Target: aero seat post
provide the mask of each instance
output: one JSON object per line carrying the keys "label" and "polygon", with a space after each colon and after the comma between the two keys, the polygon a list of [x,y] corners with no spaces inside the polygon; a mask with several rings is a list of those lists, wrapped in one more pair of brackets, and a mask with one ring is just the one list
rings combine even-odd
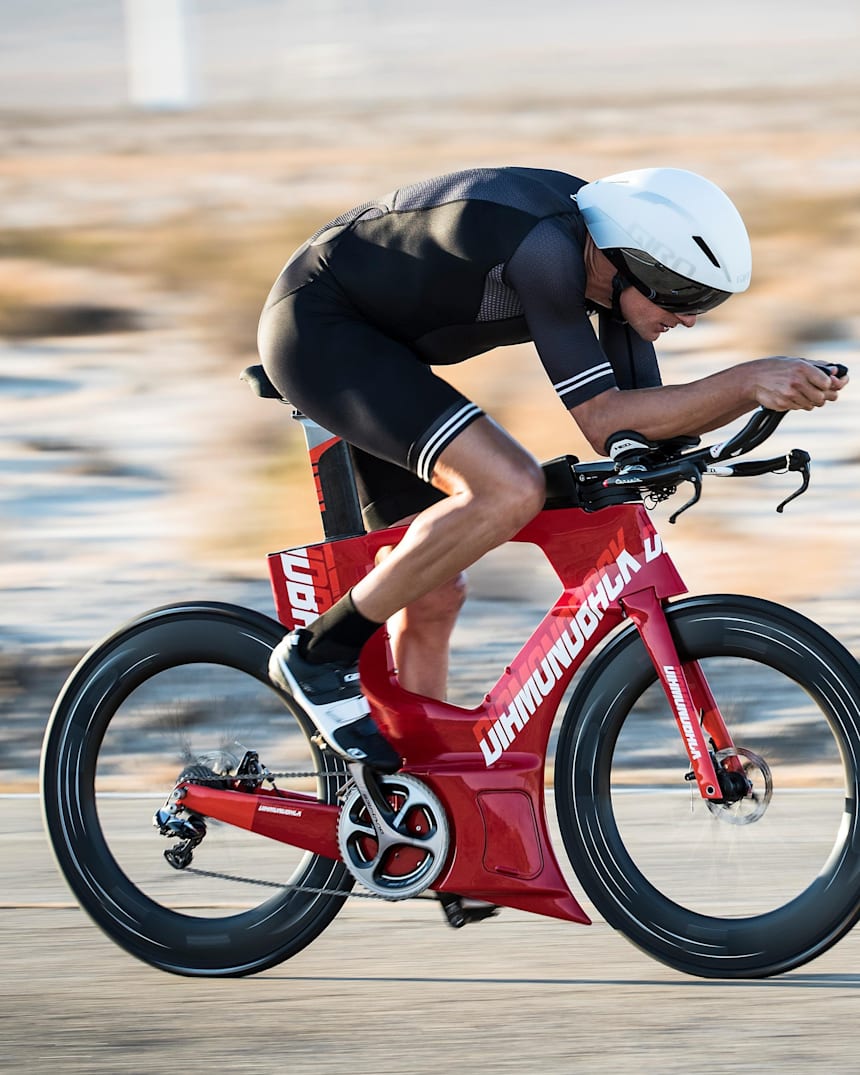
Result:
{"label": "aero seat post", "polygon": [[[325,539],[331,539],[355,536],[366,533],[362,518],[351,451],[347,443],[298,411],[294,409],[293,416],[303,427],[314,476]],[[239,376],[257,396],[290,404],[269,378],[263,366],[259,364],[245,368]]]}
{"label": "aero seat post", "polygon": [[358,535],[366,532],[362,517],[351,453],[348,444],[296,409],[292,417],[302,424],[313,472],[324,534],[327,540]]}

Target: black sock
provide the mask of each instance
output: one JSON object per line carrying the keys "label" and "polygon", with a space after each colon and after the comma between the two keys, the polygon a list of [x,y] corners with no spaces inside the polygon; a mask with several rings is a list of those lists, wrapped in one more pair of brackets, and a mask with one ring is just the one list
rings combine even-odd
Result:
{"label": "black sock", "polygon": [[350,591],[308,626],[306,635],[299,647],[300,655],[315,664],[330,661],[352,662],[357,660],[363,646],[382,624],[366,619],[356,608]]}

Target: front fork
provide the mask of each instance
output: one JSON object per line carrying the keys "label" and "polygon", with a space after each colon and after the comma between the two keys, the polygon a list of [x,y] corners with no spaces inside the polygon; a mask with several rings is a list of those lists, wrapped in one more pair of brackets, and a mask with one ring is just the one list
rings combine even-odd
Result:
{"label": "front fork", "polygon": [[653,589],[649,588],[623,596],[624,609],[636,626],[657,672],[673,712],[690,761],[692,773],[703,799],[719,802],[724,800],[735,773],[742,773],[742,765],[736,755],[727,756],[718,771],[715,755],[735,746],[698,662],[682,662],[669,628],[663,604]]}

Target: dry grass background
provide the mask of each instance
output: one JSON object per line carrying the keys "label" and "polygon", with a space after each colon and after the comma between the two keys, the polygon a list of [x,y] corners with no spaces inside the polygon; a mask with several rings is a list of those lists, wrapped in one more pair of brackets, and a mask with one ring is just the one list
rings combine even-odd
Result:
{"label": "dry grass background", "polygon": [[[621,94],[564,105],[556,101],[463,102],[461,107],[440,106],[430,113],[406,106],[367,113],[285,115],[243,109],[171,115],[6,116],[0,163],[0,332],[15,339],[160,327],[205,351],[205,378],[232,379],[240,365],[254,360],[255,321],[267,290],[290,251],[321,223],[350,205],[417,178],[469,165],[512,163],[561,168],[589,177],[632,166],[669,162],[707,173],[729,190],[749,223],[755,255],[753,289],[710,315],[708,331],[684,341],[685,349],[698,345],[697,366],[769,353],[801,353],[811,342],[856,333],[860,223],[857,94],[789,90],[690,96],[683,103]],[[242,477],[229,499],[236,510],[220,512],[206,542],[214,557],[243,559],[264,544],[301,541],[313,519],[298,436],[283,434],[283,412],[260,404],[257,410],[215,417],[221,438],[206,449],[232,458]],[[585,450],[566,415],[548,391],[527,348],[511,348],[449,371],[539,456]],[[284,520],[284,493],[294,507]]]}

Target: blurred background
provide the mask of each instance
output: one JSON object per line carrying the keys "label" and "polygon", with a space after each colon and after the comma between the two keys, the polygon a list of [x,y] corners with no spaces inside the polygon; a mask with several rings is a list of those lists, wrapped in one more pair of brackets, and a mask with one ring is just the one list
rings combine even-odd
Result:
{"label": "blurred background", "polygon": [[[186,597],[235,601],[271,612],[264,554],[321,537],[302,436],[285,407],[255,399],[237,377],[255,358],[256,321],[268,289],[294,247],[333,215],[405,183],[461,167],[494,164],[543,165],[591,178],[626,168],[666,163],[703,172],[727,190],[745,216],[755,250],[752,290],[665,341],[661,364],[666,382],[685,380],[747,358],[783,352],[858,365],[860,208],[860,16],[853,0],[798,5],[770,0],[723,0],[719,4],[480,0],[409,5],[383,0],[4,0],[0,35],[0,782],[3,790],[33,790],[41,734],[59,684],[82,652],[108,630],[151,606]],[[663,537],[693,590],[750,592],[793,603],[811,613],[858,652],[856,545],[860,406],[854,386],[835,407],[789,418],[772,443],[775,452],[805,446],[816,460],[812,490],[781,517],[772,512],[794,478],[709,484],[699,508],[670,528],[658,511]],[[531,347],[488,354],[451,371],[452,377],[541,458],[588,451],[544,378]],[[465,617],[458,645],[474,653],[499,619],[492,596],[535,600],[534,580],[518,592],[504,566],[474,572],[475,620]],[[453,699],[467,698],[454,659]]]}

